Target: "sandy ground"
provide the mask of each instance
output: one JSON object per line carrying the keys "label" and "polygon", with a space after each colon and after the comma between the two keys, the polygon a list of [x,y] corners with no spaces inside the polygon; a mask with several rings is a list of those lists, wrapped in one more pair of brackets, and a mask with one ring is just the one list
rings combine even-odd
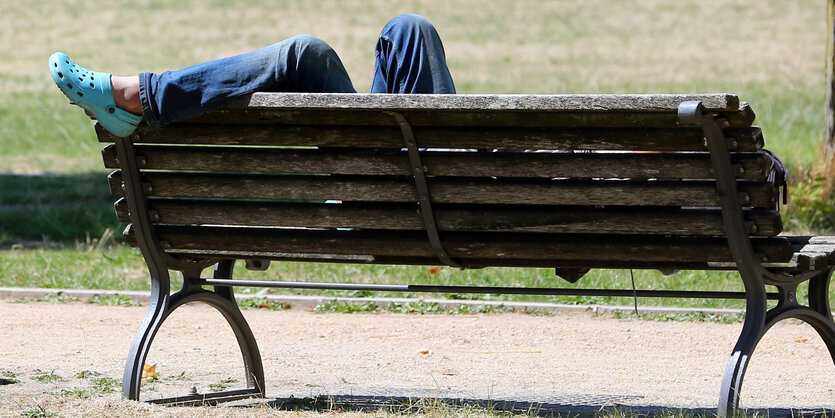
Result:
{"label": "sandy ground", "polygon": [[[588,313],[572,313],[546,317],[518,314],[471,315],[343,314],[318,314],[296,309],[284,311],[249,310],[244,312],[259,342],[267,375],[267,395],[273,397],[329,395],[396,396],[505,400],[593,406],[626,405],[698,408],[715,408],[724,365],[742,325],[699,322],[658,322],[601,318]],[[134,333],[144,314],[145,307],[108,307],[78,303],[61,304],[0,302],[0,373],[13,376],[19,383],[0,386],[0,415],[31,410],[42,399],[52,406],[119,403],[117,394],[82,402],[61,394],[61,390],[90,386],[89,379],[75,377],[84,369],[121,380],[123,364]],[[742,406],[761,408],[835,408],[835,367],[822,341],[810,326],[785,322],[772,329],[761,342],[746,375]],[[193,385],[202,393],[226,379],[244,380],[241,359],[231,333],[219,314],[204,306],[187,306],[172,314],[157,336],[147,363],[156,364],[161,381],[143,386],[144,398],[186,394]],[[39,370],[61,376],[61,381],[45,382],[34,379]]]}

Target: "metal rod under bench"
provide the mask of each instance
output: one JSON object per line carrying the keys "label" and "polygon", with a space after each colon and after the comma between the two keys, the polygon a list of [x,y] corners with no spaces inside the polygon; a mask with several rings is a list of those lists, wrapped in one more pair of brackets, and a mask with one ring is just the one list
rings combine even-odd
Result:
{"label": "metal rod under bench", "polygon": [[[305,289],[351,290],[406,292],[453,293],[510,294],[581,296],[640,297],[676,298],[683,297],[714,299],[746,299],[746,292],[709,291],[642,290],[620,289],[586,289],[552,288],[489,287],[475,286],[406,285],[390,284],[368,284],[312,282],[271,281],[220,279],[202,279],[195,284],[218,286],[236,286]],[[779,297],[778,293],[767,293],[768,299],[777,300]]]}

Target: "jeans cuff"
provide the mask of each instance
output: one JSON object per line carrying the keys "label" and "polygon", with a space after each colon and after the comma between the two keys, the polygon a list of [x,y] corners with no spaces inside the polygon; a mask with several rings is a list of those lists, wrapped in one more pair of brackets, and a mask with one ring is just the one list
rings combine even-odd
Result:
{"label": "jeans cuff", "polygon": [[159,112],[154,109],[151,104],[152,102],[149,97],[149,86],[153,73],[139,73],[139,93],[143,116],[150,127],[157,129],[164,125],[160,119]]}

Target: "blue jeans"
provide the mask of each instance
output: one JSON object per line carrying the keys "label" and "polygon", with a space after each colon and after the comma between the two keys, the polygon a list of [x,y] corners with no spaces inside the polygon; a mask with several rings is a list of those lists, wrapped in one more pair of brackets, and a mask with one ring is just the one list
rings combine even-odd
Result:
{"label": "blue jeans", "polygon": [[[308,35],[299,35],[268,47],[236,56],[207,62],[176,71],[168,71],[161,74],[143,73],[139,74],[140,94],[144,117],[152,127],[159,127],[195,116],[224,105],[234,98],[256,92],[319,92],[356,93],[352,82],[336,52],[322,40]],[[454,83],[447,67],[443,47],[439,36],[430,22],[422,16],[410,14],[395,17],[382,30],[376,46],[376,61],[371,93],[455,93]]]}

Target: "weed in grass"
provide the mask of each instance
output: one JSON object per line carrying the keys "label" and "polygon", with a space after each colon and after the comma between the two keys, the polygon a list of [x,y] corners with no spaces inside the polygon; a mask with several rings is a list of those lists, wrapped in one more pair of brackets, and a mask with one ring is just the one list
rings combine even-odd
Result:
{"label": "weed in grass", "polygon": [[89,304],[93,304],[107,306],[141,306],[142,304],[132,299],[130,296],[117,294],[113,295],[101,296],[97,294],[90,298],[87,302]]}
{"label": "weed in grass", "polygon": [[23,412],[23,416],[30,418],[44,418],[57,416],[55,412],[48,411],[39,405],[37,407]]}
{"label": "weed in grass", "polygon": [[358,298],[364,298],[371,297],[375,294],[371,291],[365,290],[349,290],[345,291],[341,291],[339,295],[343,297]]}
{"label": "weed in grass", "polygon": [[78,379],[86,379],[100,376],[102,374],[101,373],[94,371],[87,370],[83,370],[74,376]]}
{"label": "weed in grass", "polygon": [[835,174],[835,164],[828,163],[819,168],[797,173],[791,187],[790,204],[785,207],[784,214],[784,229],[797,233],[814,233],[819,234],[835,232],[835,186],[831,176]]}
{"label": "weed in grass", "polygon": [[67,303],[78,302],[79,299],[73,296],[62,294],[64,293],[59,293],[55,294],[51,294],[40,298],[31,299],[33,298],[23,298],[12,301],[15,303],[30,303],[45,302],[59,304],[63,303]]}
{"label": "weed in grass", "polygon": [[437,302],[427,302],[420,300],[412,302],[400,303],[393,302],[386,307],[386,311],[393,313],[426,314],[438,314],[446,312]]}
{"label": "weed in grass", "polygon": [[55,373],[54,370],[47,372],[43,371],[39,369],[35,369],[33,373],[32,379],[42,383],[50,383],[64,380],[63,378]]}
{"label": "weed in grass", "polygon": [[7,378],[13,378],[11,379],[18,377],[18,373],[15,372],[10,370],[4,370],[0,371],[0,376]]}
{"label": "weed in grass", "polygon": [[455,315],[476,314],[486,314],[499,313],[512,312],[513,309],[504,305],[473,304],[460,304],[455,307],[447,310],[446,313]]}
{"label": "weed in grass", "polygon": [[238,382],[238,380],[233,378],[227,378],[215,383],[209,384],[210,391],[215,392],[219,392],[228,389],[233,384]]}
{"label": "weed in grass", "polygon": [[359,313],[377,313],[380,309],[376,303],[372,301],[361,303],[353,303],[333,300],[318,305],[314,308],[314,312],[319,313],[346,313],[350,314]]}
{"label": "weed in grass", "polygon": [[180,374],[170,376],[163,378],[163,380],[168,381],[184,381],[188,378],[187,377],[184,370],[183,372],[179,373]]}
{"label": "weed in grass", "polygon": [[275,311],[290,309],[290,305],[286,303],[276,301],[272,301],[265,297],[258,298],[249,298],[241,299],[237,301],[239,307],[243,309],[263,309]]}
{"label": "weed in grass", "polygon": [[528,309],[526,308],[518,312],[524,314],[534,316],[538,316],[545,317],[554,316],[555,314],[554,312],[540,309]]}
{"label": "weed in grass", "polygon": [[77,378],[83,374],[89,382],[89,386],[66,388],[61,390],[61,396],[65,396],[74,397],[82,399],[86,399],[105,394],[114,393],[116,389],[121,383],[118,379],[107,377],[98,377],[101,375],[96,372],[90,372],[86,373],[82,372],[76,375]]}

